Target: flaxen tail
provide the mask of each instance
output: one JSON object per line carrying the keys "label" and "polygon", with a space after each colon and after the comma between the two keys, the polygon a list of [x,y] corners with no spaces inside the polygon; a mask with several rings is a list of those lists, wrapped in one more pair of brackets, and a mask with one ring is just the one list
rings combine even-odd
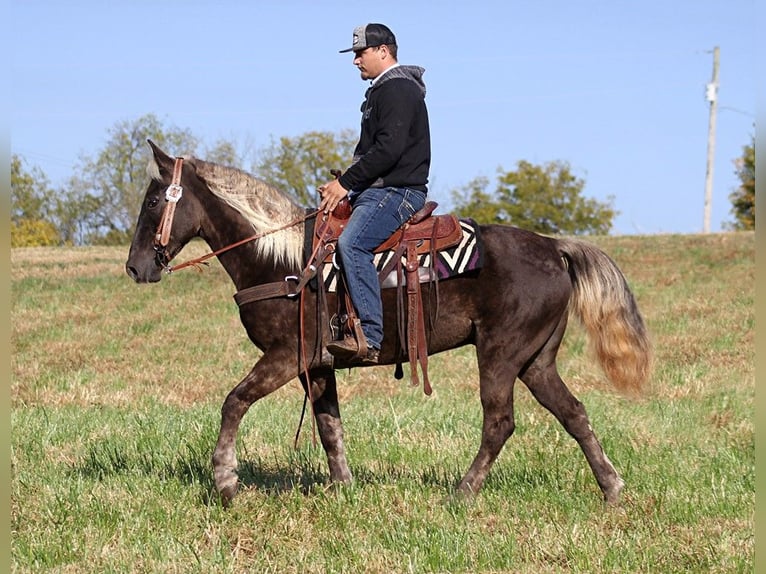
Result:
{"label": "flaxen tail", "polygon": [[577,317],[586,329],[592,346],[604,372],[617,389],[625,393],[637,395],[641,393],[651,373],[653,356],[652,347],[645,324],[625,277],[613,260],[600,249],[583,241],[572,239],[559,239],[559,250],[567,263],[574,290],[570,303],[570,313]]}

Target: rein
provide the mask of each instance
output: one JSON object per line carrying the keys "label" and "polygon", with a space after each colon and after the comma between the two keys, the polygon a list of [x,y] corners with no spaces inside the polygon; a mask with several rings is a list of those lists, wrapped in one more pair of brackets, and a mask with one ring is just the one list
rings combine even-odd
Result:
{"label": "rein", "polygon": [[[177,157],[175,162],[172,180],[166,191],[166,203],[155,237],[154,247],[158,262],[167,274],[192,266],[201,271],[201,263],[207,265],[207,260],[247,243],[297,225],[317,216],[321,210],[317,209],[302,216],[294,219],[279,227],[261,232],[204,255],[170,267],[166,252],[173,223],[176,206],[183,193],[183,189],[180,183],[183,165],[183,157]],[[294,441],[296,448],[306,409],[306,403],[310,402],[312,413],[314,415],[314,403],[311,387],[312,383],[309,373],[305,349],[305,338],[301,336],[301,352],[306,380],[306,394],[302,413]],[[303,291],[301,284],[300,325],[301,333],[304,329]],[[312,417],[313,442],[316,446],[316,438],[315,417]],[[267,285],[269,293],[273,292],[273,285]],[[283,285],[289,285],[286,281]]]}
{"label": "rein", "polygon": [[167,274],[192,266],[201,271],[200,264],[223,253],[247,243],[277,232],[290,228],[316,216],[320,211],[319,209],[294,219],[280,227],[261,232],[202,256],[171,267],[166,254],[166,249],[169,242],[176,206],[183,193],[183,189],[180,183],[184,158],[178,157],[175,161],[173,176],[171,183],[166,190],[166,203],[155,237],[154,248],[157,254],[158,261]]}
{"label": "rein", "polygon": [[210,259],[230,250],[247,243],[277,232],[290,228],[316,216],[321,211],[318,209],[303,216],[294,219],[280,227],[268,230],[258,233],[229,245],[199,257],[174,266],[164,266],[166,273],[170,274],[171,272],[193,266],[199,270],[200,264]]}

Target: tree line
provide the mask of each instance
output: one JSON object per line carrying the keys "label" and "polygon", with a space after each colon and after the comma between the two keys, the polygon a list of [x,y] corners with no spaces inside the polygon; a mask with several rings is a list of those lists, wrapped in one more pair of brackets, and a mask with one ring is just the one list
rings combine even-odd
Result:
{"label": "tree line", "polygon": [[[330,170],[347,165],[356,143],[356,132],[350,129],[337,132],[308,132],[299,136],[274,138],[247,167],[245,155],[232,141],[222,140],[206,146],[189,130],[163,124],[155,115],[149,114],[132,121],[119,122],[110,129],[104,147],[93,157],[81,157],[67,183],[60,189],[53,190],[45,173],[15,153],[11,159],[11,246],[92,245],[120,245],[129,243],[147,183],[146,167],[150,161],[149,138],[173,155],[194,155],[213,162],[246,170],[289,194],[299,204],[309,207],[317,205],[316,187],[326,181]],[[473,218],[480,223],[504,223],[546,234],[574,235],[609,234],[617,213],[612,195],[604,202],[582,196],[586,181],[576,176],[567,162],[558,159],[538,166],[521,159],[511,171],[499,167],[494,187],[487,177],[477,177],[464,186],[450,191],[456,215]],[[730,195],[734,222],[728,225],[732,229],[755,229],[755,158],[754,137],[736,163],[736,172],[742,184]]]}

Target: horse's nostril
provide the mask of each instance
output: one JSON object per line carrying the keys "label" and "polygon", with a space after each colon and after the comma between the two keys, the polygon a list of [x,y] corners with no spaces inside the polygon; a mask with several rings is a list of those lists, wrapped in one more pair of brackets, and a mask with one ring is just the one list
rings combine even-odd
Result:
{"label": "horse's nostril", "polygon": [[126,265],[126,271],[129,276],[135,281],[137,280],[138,276],[137,270],[134,267]]}

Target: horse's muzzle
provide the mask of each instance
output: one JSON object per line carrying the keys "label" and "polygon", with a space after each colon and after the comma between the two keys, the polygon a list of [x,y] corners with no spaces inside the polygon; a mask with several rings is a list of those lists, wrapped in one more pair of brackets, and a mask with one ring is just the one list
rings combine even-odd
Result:
{"label": "horse's muzzle", "polygon": [[159,282],[162,276],[161,269],[153,262],[149,265],[143,265],[132,264],[130,260],[126,264],[125,269],[127,274],[137,283],[150,283]]}

